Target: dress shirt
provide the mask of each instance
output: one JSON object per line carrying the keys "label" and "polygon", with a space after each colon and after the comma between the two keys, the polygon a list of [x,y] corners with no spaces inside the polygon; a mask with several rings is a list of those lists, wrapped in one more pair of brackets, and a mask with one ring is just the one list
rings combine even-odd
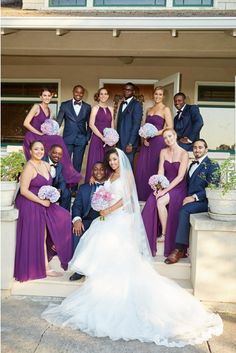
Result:
{"label": "dress shirt", "polygon": [[48,156],[50,167],[50,173],[52,178],[54,179],[56,176],[56,169],[54,165],[55,164],[57,163],[54,163]]}
{"label": "dress shirt", "polygon": [[76,105],[74,104],[75,100],[74,98],[73,101],[73,107],[76,114],[77,115],[78,115],[81,109],[82,104],[82,100],[81,102],[81,105],[77,104]]}
{"label": "dress shirt", "polygon": [[122,113],[124,111],[130,102],[133,98],[133,96],[129,98],[127,98],[124,102],[123,100],[122,109]]}

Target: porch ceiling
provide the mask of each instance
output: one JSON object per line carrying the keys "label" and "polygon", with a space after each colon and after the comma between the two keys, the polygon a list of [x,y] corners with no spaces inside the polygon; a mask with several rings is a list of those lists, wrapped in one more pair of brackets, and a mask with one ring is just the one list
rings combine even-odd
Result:
{"label": "porch ceiling", "polygon": [[174,38],[171,30],[122,30],[118,37],[113,37],[111,31],[103,30],[72,30],[64,35],[56,35],[56,30],[29,30],[21,29],[9,35],[2,36],[2,54],[6,56],[27,56],[81,57],[123,57],[144,58],[159,58],[163,57],[178,58],[236,58],[236,42],[230,31],[217,30],[213,31],[204,30],[200,31],[194,30],[178,30]]}

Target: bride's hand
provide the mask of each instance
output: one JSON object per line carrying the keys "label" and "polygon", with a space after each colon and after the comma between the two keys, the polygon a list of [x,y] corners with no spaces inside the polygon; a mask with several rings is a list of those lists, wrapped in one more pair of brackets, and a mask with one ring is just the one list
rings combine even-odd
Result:
{"label": "bride's hand", "polygon": [[99,212],[100,216],[104,217],[108,215],[110,212],[110,208],[106,208],[108,209],[102,210]]}
{"label": "bride's hand", "polygon": [[92,176],[91,176],[89,181],[89,185],[94,185],[95,181],[94,177]]}

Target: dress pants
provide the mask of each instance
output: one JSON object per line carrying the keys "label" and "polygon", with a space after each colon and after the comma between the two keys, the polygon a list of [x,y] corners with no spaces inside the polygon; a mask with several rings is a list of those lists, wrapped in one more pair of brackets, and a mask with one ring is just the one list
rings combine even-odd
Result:
{"label": "dress pants", "polygon": [[204,201],[197,201],[186,204],[181,208],[179,215],[179,221],[176,236],[176,243],[188,245],[189,243],[190,222],[190,215],[196,213],[206,212],[208,209],[208,204],[206,200]]}

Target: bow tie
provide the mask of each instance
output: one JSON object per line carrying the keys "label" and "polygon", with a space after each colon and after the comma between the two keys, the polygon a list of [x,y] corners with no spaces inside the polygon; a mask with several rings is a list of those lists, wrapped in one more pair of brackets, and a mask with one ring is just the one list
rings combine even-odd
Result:
{"label": "bow tie", "polygon": [[128,102],[127,101],[123,101],[122,104],[124,105],[128,105]]}
{"label": "bow tie", "polygon": [[197,164],[197,165],[201,163],[197,160],[195,160],[191,162],[193,163],[190,164],[189,170],[193,165]]}
{"label": "bow tie", "polygon": [[53,163],[49,165],[52,166],[56,168],[57,166],[57,164]]}
{"label": "bow tie", "polygon": [[105,185],[103,184],[105,183],[101,183],[95,182],[95,186],[97,187]]}
{"label": "bow tie", "polygon": [[182,110],[178,110],[176,114],[176,117],[180,117],[179,116],[182,112]]}
{"label": "bow tie", "polygon": [[82,102],[80,101],[76,101],[75,99],[74,104],[74,105],[78,105],[81,106]]}

